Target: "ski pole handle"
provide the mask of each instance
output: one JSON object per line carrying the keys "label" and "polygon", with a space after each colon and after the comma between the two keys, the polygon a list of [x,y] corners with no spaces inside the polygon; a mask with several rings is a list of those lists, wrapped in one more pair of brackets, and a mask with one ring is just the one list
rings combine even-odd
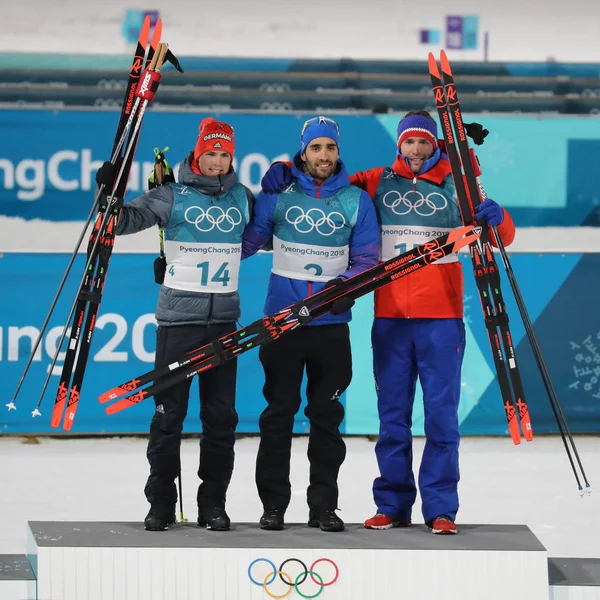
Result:
{"label": "ski pole handle", "polygon": [[148,68],[143,73],[136,91],[136,96],[141,99],[150,102],[153,100],[161,80],[160,70],[164,62],[168,49],[167,44],[160,43],[156,51]]}

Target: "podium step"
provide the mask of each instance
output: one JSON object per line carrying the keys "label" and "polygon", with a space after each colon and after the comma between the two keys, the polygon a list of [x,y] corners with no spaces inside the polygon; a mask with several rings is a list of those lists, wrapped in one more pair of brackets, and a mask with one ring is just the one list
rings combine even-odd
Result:
{"label": "podium step", "polygon": [[550,600],[600,600],[600,559],[590,558],[548,558],[550,594]]}
{"label": "podium step", "polygon": [[36,583],[35,577],[28,560],[26,556],[22,554],[0,554],[0,598],[3,600],[36,600],[37,596]]}
{"label": "podium step", "polygon": [[269,598],[288,598],[293,599],[321,597],[325,600],[358,600],[401,597],[413,600],[504,600],[508,598],[549,599],[547,552],[526,525],[462,525],[457,536],[434,536],[422,525],[383,531],[366,530],[359,524],[350,524],[342,533],[324,533],[301,524],[293,524],[281,532],[264,532],[255,524],[235,523],[231,532],[213,532],[188,524],[179,524],[167,532],[145,532],[141,523],[81,522],[29,522],[29,552],[36,556],[39,598],[45,600],[207,600],[263,600]]}

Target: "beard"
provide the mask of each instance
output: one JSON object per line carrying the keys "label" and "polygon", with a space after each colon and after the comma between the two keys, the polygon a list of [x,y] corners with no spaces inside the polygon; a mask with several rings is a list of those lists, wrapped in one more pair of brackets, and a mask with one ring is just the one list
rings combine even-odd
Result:
{"label": "beard", "polygon": [[330,168],[326,171],[316,169],[318,163],[313,163],[305,162],[305,171],[314,179],[322,181],[330,177],[334,174],[337,165],[336,163],[332,164]]}

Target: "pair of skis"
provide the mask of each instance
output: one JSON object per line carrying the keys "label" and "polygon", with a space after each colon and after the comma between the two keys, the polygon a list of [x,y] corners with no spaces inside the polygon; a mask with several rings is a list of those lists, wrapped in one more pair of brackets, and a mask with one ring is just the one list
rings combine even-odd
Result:
{"label": "pair of skis", "polygon": [[181,71],[178,61],[160,40],[162,35],[162,20],[157,21],[150,40],[150,17],[145,18],[136,47],[113,145],[110,162],[115,166],[115,179],[109,191],[103,184],[96,192],[93,205],[81,235],[53,301],[12,400],[8,405],[9,410],[16,409],[16,400],[27,373],[83,240],[87,229],[95,213],[96,217],[87,246],[87,261],[78,291],[68,316],[38,402],[32,413],[33,417],[41,415],[40,407],[63,343],[71,323],[68,344],[51,418],[51,427],[58,428],[62,424],[64,430],[69,431],[72,427],[78,405],[93,334],[114,243],[116,225],[122,205],[143,119],[147,105],[153,99],[161,79],[160,70],[166,59]]}
{"label": "pair of skis", "polygon": [[[510,434],[515,444],[520,443],[519,423],[526,441],[530,441],[533,436],[528,408],[525,400],[522,382],[518,367],[505,304],[501,291],[498,266],[495,260],[487,227],[484,227],[478,242],[470,246],[470,251],[476,283],[478,289],[501,391]],[[477,145],[482,144],[488,132],[476,124],[469,133],[463,121],[453,76],[448,58],[442,49],[440,57],[441,74],[434,56],[430,52],[428,64],[435,100],[442,127],[446,149],[450,162],[464,224],[475,224],[474,209],[488,198],[480,179],[481,171],[479,161],[468,143],[467,136],[472,137]],[[545,361],[507,253],[496,226],[491,229],[510,283],[518,309],[523,321],[528,339],[553,412],[564,447],[580,492],[584,494],[590,492],[590,485]]]}
{"label": "pair of skis", "polygon": [[[505,303],[501,289],[499,272],[492,248],[488,229],[485,225],[478,242],[470,247],[470,254],[486,327],[505,410],[509,432],[514,444],[521,444],[521,435],[519,424],[526,441],[534,439],[531,422],[518,366]],[[442,128],[446,151],[450,162],[460,210],[464,224],[475,224],[474,210],[482,201],[460,108],[458,96],[447,55],[442,49],[440,59],[441,73],[434,55],[430,52],[428,64],[437,109]],[[496,231],[495,238],[500,239]]]}
{"label": "pair of skis", "polygon": [[341,284],[327,288],[272,315],[261,318],[250,325],[192,351],[180,360],[168,365],[148,372],[109,390],[98,398],[101,403],[115,402],[107,406],[106,412],[112,415],[159,393],[177,383],[220,365],[226,361],[261,345],[275,340],[300,326],[305,325],[330,311],[336,301],[345,298],[356,299],[382,286],[422,268],[477,241],[483,228],[470,225],[458,228],[346,280]]}

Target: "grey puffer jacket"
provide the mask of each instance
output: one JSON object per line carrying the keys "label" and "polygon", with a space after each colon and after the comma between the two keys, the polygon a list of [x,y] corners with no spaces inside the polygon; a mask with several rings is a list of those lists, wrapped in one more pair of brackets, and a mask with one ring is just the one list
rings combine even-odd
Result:
{"label": "grey puffer jacket", "polygon": [[[235,322],[240,316],[240,301],[238,292],[223,294],[202,293],[173,289],[161,284],[155,317],[159,325],[166,326],[189,324],[208,325]],[[170,221],[174,200],[174,193],[169,183],[149,191],[124,205],[116,229],[116,235],[124,235],[136,233],[156,225],[166,228]],[[207,195],[218,197],[227,193],[234,185],[238,184],[238,178],[232,168],[227,175],[214,177],[202,176],[193,172],[190,165],[193,155],[191,154],[181,163],[178,176],[178,182],[194,188]],[[254,201],[252,193],[246,188],[249,204],[249,212],[252,213]]]}

